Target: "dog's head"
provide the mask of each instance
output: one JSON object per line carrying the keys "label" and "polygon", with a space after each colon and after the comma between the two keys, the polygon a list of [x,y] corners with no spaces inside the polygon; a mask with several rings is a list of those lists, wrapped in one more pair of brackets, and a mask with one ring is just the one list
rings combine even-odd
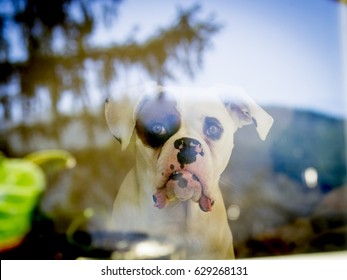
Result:
{"label": "dog's head", "polygon": [[229,160],[233,147],[233,136],[236,130],[244,125],[254,124],[261,139],[265,140],[274,120],[248,96],[240,87],[219,86],[208,88],[195,88],[163,87],[152,84],[142,89],[136,89],[119,94],[116,98],[107,102],[105,112],[108,125],[114,136],[120,141],[123,151],[127,147],[134,131],[136,132],[136,143],[138,152],[142,154],[147,169],[152,171],[154,183],[153,189],[154,199],[158,208],[166,206],[170,201],[185,200],[191,199],[199,203],[200,207],[203,211],[210,211],[214,201],[215,188],[218,188],[218,181]]}

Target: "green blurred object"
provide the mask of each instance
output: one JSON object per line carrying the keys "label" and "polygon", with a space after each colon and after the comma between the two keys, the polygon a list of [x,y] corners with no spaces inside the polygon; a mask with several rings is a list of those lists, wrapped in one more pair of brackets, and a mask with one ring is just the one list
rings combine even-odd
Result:
{"label": "green blurred object", "polygon": [[29,154],[24,158],[29,160],[38,165],[42,168],[46,175],[75,167],[76,163],[75,158],[68,152],[63,150],[55,149],[51,149],[53,150],[48,150],[36,151]]}
{"label": "green blurred object", "polygon": [[47,171],[47,166],[53,166],[55,170],[61,169],[72,168],[75,164],[75,160],[68,152],[59,150],[44,150],[30,154],[22,159],[11,159],[4,157],[0,152],[0,252],[5,251],[14,247],[21,243],[26,234],[30,231],[33,211],[38,204],[39,198],[45,189],[46,180],[44,170]]}

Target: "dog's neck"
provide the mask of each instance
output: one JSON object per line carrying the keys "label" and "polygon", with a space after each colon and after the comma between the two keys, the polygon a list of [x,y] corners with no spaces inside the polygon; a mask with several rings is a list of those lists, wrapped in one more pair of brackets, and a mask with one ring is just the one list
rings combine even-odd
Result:
{"label": "dog's neck", "polygon": [[155,186],[152,186],[144,188],[143,185],[147,185],[150,182],[154,182],[155,174],[155,170],[153,165],[151,165],[139,151],[137,148],[136,153],[136,157],[135,164],[134,169],[135,167],[136,180],[143,180],[137,182],[139,196],[144,197],[146,197],[147,202],[148,201],[152,201],[152,197],[155,192]]}

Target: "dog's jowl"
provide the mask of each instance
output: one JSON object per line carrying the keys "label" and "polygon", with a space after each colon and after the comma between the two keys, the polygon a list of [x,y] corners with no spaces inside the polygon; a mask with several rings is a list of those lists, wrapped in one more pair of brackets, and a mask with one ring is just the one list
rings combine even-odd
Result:
{"label": "dog's jowl", "polygon": [[219,178],[227,165],[233,149],[233,136],[237,129],[244,125],[253,124],[261,139],[265,140],[274,120],[261,108],[240,88],[223,86],[213,87],[207,89],[195,88],[182,88],[160,87],[153,84],[147,87],[126,91],[117,95],[106,104],[105,114],[108,125],[114,136],[121,142],[122,150],[125,151],[131,139],[135,140],[136,154],[136,163],[123,182],[116,197],[112,217],[113,229],[119,231],[144,232],[151,235],[176,237],[185,240],[187,258],[234,258],[232,239],[222,195],[219,186]]}

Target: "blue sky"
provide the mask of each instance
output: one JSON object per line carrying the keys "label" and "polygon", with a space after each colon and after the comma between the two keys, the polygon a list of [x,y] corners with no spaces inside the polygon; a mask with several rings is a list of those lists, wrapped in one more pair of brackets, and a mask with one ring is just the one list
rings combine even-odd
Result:
{"label": "blue sky", "polygon": [[[342,51],[341,8],[346,13],[347,6],[339,5],[330,0],[235,0],[167,1],[149,0],[145,1],[125,0],[120,6],[116,28],[117,34],[113,39],[122,41],[134,26],[138,26],[137,35],[140,39],[152,34],[155,29],[160,26],[165,26],[174,20],[176,7],[189,7],[199,2],[202,7],[201,16],[214,14],[218,22],[222,23],[224,27],[213,39],[213,48],[207,51],[204,57],[204,65],[202,70],[197,73],[195,80],[190,80],[181,75],[178,82],[185,85],[209,86],[218,83],[223,83],[243,86],[256,101],[268,105],[281,105],[302,108],[306,108],[338,116],[347,115],[343,78],[347,74],[343,72]],[[97,37],[99,41],[108,40],[101,32]]]}
{"label": "blue sky", "polygon": [[[123,0],[119,7],[118,16],[114,26],[106,30],[101,27],[95,33],[95,41],[100,44],[112,41],[124,42],[133,33],[139,41],[153,34],[157,28],[166,26],[174,21],[177,7],[190,7],[198,3],[202,6],[201,17],[203,18],[213,14],[217,22],[223,24],[223,29],[212,38],[213,47],[205,52],[203,68],[196,74],[196,78],[192,80],[181,74],[178,80],[168,83],[185,85],[208,86],[220,83],[242,86],[257,102],[266,105],[276,105],[309,109],[338,116],[347,116],[347,5],[338,4],[332,0],[188,0],[173,0],[169,1],[151,0],[142,1],[134,0]],[[149,79],[142,73],[124,71],[117,83],[120,88]],[[12,55],[20,57],[21,51],[19,42],[13,41]],[[93,90],[96,105],[104,103],[98,99],[98,89],[95,83]],[[71,102],[65,100],[63,108],[70,108],[66,104]],[[15,34],[15,29],[8,28],[8,32]],[[10,36],[14,41],[17,36]],[[136,33],[132,32],[136,26]]]}

